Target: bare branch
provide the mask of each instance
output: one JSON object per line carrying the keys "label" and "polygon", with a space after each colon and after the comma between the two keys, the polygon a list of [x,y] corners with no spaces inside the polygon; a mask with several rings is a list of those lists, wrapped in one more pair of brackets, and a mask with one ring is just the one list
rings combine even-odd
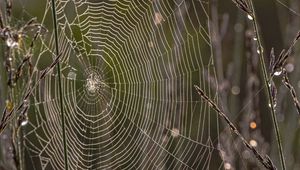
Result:
{"label": "bare branch", "polygon": [[245,146],[250,150],[252,151],[252,152],[256,157],[259,161],[259,162],[263,164],[265,168],[272,170],[275,170],[276,168],[273,164],[269,157],[266,156],[264,157],[252,146],[248,143],[244,137],[243,137],[235,126],[226,115],[218,106],[215,102],[214,102],[205,94],[201,88],[196,85],[194,85],[198,93],[201,97],[203,99],[209,104],[209,106],[217,112],[219,116],[221,116],[230,127],[231,131],[237,135],[242,141]]}

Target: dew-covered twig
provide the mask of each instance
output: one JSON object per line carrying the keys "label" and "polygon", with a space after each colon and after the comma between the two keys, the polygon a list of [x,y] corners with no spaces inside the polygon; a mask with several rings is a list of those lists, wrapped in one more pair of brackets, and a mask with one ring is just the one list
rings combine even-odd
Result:
{"label": "dew-covered twig", "polygon": [[239,8],[247,14],[251,16],[252,16],[252,11],[249,6],[245,0],[232,0],[233,3]]}
{"label": "dew-covered twig", "polygon": [[15,82],[17,82],[20,77],[21,77],[23,68],[28,61],[29,65],[30,74],[32,74],[32,65],[30,60],[33,55],[32,56],[32,51],[34,46],[34,42],[35,42],[40,33],[40,30],[38,30],[37,34],[36,32],[30,44],[28,53],[25,56],[21,63],[17,68],[16,76],[15,78]]}
{"label": "dew-covered twig", "polygon": [[223,111],[219,108],[217,104],[210,99],[204,92],[201,88],[196,85],[193,86],[196,88],[196,89],[201,98],[205,100],[204,101],[208,103],[211,108],[216,111],[219,116],[221,116],[221,118],[225,120],[225,121],[230,127],[231,131],[237,135],[242,141],[245,146],[250,150],[251,150],[260,163],[262,163],[264,167],[271,170],[275,170],[276,168],[269,157],[268,156],[264,156],[264,157],[254,148],[256,147],[251,146],[247,141],[240,133],[236,127],[230,120]]}
{"label": "dew-covered twig", "polygon": [[[28,100],[33,91],[39,84],[42,79],[44,79],[47,74],[55,67],[59,60],[61,56],[61,54],[57,56],[51,64],[50,66],[49,66],[41,72],[39,79],[36,82],[33,87],[29,88],[28,90],[25,94],[22,102],[20,103],[18,107],[14,107],[9,110],[6,106],[2,115],[3,115],[0,123],[0,136],[4,130],[7,126],[7,125],[13,117],[13,115],[17,112],[23,110],[21,109],[27,110],[29,106],[28,105]],[[23,116],[22,114],[19,116]]]}
{"label": "dew-covered twig", "polygon": [[[290,55],[292,51],[292,49],[300,38],[300,31],[299,31],[289,47],[288,50],[283,49],[279,55],[278,59],[275,62],[275,58],[274,49],[272,48],[270,56],[270,77],[271,75],[270,84],[272,89],[276,90],[276,88],[273,82],[272,78],[275,74],[275,76],[280,76],[282,73],[282,81],[285,86],[286,87],[287,87],[291,95],[295,106],[299,115],[300,115],[300,104],[298,99],[296,95],[296,92],[289,80],[287,73],[287,72],[284,67],[285,64],[287,59]],[[274,101],[276,101],[276,96],[273,96]]]}
{"label": "dew-covered twig", "polygon": [[[275,73],[276,75],[276,72],[280,72],[281,74],[284,64],[285,64],[287,59],[290,55],[292,51],[292,49],[295,45],[299,39],[300,37],[300,31],[299,31],[291,44],[287,50],[283,49],[280,54],[277,60],[273,63],[271,63],[272,70],[271,74],[271,78]],[[273,54],[274,56],[274,51]],[[272,55],[272,52],[271,53]]]}

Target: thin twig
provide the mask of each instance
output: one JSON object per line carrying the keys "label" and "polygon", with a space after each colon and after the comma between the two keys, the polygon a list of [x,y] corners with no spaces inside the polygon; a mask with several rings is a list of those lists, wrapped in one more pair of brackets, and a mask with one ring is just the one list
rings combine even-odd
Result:
{"label": "thin twig", "polygon": [[249,6],[245,0],[232,0],[233,3],[235,3],[235,5],[247,14],[251,16],[252,16],[252,12]]}
{"label": "thin twig", "polygon": [[24,67],[27,62],[29,63],[30,71],[30,75],[32,72],[32,65],[30,61],[30,59],[31,59],[33,55],[32,56],[32,52],[34,45],[34,43],[39,35],[40,35],[40,30],[38,30],[38,32],[34,35],[33,39],[32,39],[30,44],[28,53],[27,53],[21,63],[17,68],[16,76],[15,79],[15,83],[16,83],[22,74],[23,67]]}
{"label": "thin twig", "polygon": [[271,66],[272,66],[271,78],[273,76],[275,72],[279,71],[282,72],[282,69],[287,59],[290,55],[292,51],[292,49],[295,45],[299,39],[300,37],[300,31],[299,31],[294,39],[292,43],[289,47],[288,50],[283,49],[278,58]]}
{"label": "thin twig", "polygon": [[256,157],[259,161],[259,162],[263,164],[264,167],[271,170],[275,170],[276,168],[273,164],[269,157],[264,157],[252,146],[248,143],[244,137],[243,137],[235,126],[226,115],[218,106],[218,105],[209,98],[203,91],[203,90],[196,85],[193,86],[196,88],[196,89],[201,98],[205,100],[209,105],[209,106],[217,112],[219,116],[221,116],[230,127],[231,131],[237,135],[242,141],[245,146],[250,150],[252,151],[252,152]]}

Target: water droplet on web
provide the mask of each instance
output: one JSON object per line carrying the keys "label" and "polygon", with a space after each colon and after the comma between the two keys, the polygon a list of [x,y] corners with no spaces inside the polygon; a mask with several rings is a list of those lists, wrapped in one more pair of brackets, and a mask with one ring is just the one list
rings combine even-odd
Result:
{"label": "water droplet on web", "polygon": [[247,17],[249,20],[253,20],[253,17],[252,16],[248,14]]}
{"label": "water droplet on web", "polygon": [[171,136],[174,137],[178,137],[180,132],[179,133],[179,129],[177,128],[173,128],[171,132]]}
{"label": "water droplet on web", "polygon": [[161,13],[157,12],[156,11],[154,18],[154,24],[157,25],[161,23],[164,19]]}
{"label": "water droplet on web", "polygon": [[24,126],[28,124],[28,119],[26,119],[21,122],[21,126]]}

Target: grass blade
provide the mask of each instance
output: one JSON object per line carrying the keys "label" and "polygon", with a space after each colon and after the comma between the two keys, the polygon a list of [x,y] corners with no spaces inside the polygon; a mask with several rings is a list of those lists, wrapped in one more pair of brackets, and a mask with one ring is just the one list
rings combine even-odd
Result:
{"label": "grass blade", "polygon": [[262,69],[264,82],[267,89],[269,104],[270,102],[270,108],[272,119],[273,124],[274,126],[277,143],[277,148],[278,146],[280,160],[282,169],[285,170],[286,170],[285,160],[283,152],[281,139],[279,129],[277,118],[275,113],[275,109],[274,100],[272,96],[272,93],[271,88],[269,85],[271,81],[268,75],[266,65],[264,59],[264,54],[262,45],[258,28],[258,25],[256,15],[254,8],[254,6],[252,0],[248,0],[252,13],[252,19],[253,27],[257,41],[258,48],[259,54],[259,58]]}
{"label": "grass blade", "polygon": [[[62,128],[63,143],[64,153],[64,158],[65,170],[68,170],[68,166],[67,149],[66,133],[65,126],[65,118],[63,105],[63,101],[61,79],[60,63],[58,60],[57,67],[58,77],[59,87],[59,91],[60,97],[59,95],[60,103],[61,116]],[[52,13],[54,30],[55,38],[55,42],[56,54],[58,57],[59,53],[58,36],[58,31],[56,13],[56,9],[55,0],[51,0],[52,4]]]}

